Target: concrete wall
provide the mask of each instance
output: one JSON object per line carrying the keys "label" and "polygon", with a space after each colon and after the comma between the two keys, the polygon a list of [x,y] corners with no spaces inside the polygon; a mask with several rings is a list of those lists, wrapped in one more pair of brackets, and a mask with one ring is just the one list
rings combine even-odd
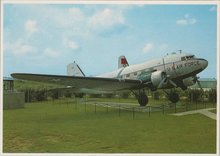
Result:
{"label": "concrete wall", "polygon": [[20,108],[24,108],[25,96],[25,94],[20,92],[4,92],[3,95],[3,109],[11,109]]}

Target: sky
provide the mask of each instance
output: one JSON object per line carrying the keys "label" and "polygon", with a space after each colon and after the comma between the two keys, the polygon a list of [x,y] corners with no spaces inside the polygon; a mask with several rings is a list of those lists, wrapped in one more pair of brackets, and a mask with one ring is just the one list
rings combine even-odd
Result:
{"label": "sky", "polygon": [[207,59],[209,63],[208,67],[198,75],[202,78],[216,78],[217,54],[217,16],[216,5],[166,5],[140,4],[136,5],[122,4],[54,4],[5,4],[3,6],[3,75],[8,77],[12,73],[18,72],[26,73],[66,75],[66,67],[68,63],[76,62],[87,76],[91,76],[96,75],[117,69],[118,63],[118,56],[125,55],[129,64],[134,64],[141,63],[148,60],[164,56],[169,53],[181,50],[188,53],[193,53],[197,57]]}

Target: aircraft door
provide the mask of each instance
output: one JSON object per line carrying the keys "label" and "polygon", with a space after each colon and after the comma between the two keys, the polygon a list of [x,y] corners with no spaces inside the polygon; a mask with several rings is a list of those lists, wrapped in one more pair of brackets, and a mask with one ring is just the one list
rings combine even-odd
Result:
{"label": "aircraft door", "polygon": [[175,68],[176,76],[181,76],[184,72],[184,66],[182,62],[183,61],[178,61],[174,63]]}
{"label": "aircraft door", "polygon": [[166,73],[168,75],[172,77],[176,77],[177,73],[176,72],[176,66],[175,62],[172,62],[174,61],[166,58],[164,58],[163,61],[164,66],[164,70]]}

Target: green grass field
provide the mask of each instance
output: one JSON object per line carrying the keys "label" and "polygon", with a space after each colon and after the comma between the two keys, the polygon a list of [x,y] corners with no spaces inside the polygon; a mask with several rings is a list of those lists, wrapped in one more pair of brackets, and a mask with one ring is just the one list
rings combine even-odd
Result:
{"label": "green grass field", "polygon": [[[4,110],[3,115],[3,153],[33,152],[72,153],[216,153],[216,121],[209,118],[203,115],[199,114],[190,115],[178,117],[169,115],[169,110],[164,113],[160,112],[152,112],[151,114],[140,112],[135,112],[135,117],[133,120],[133,115],[131,111],[120,110],[120,115],[118,109],[110,108],[108,110],[104,107],[96,107],[96,112],[94,105],[76,104],[74,101],[58,100],[54,102],[30,103],[26,104],[24,109]],[[126,100],[120,99],[120,102],[129,102]]]}

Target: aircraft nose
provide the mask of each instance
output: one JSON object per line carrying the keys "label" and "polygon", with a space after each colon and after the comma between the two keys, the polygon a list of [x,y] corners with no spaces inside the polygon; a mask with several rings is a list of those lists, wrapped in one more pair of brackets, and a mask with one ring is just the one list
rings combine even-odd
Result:
{"label": "aircraft nose", "polygon": [[208,65],[208,61],[204,59],[201,59],[202,68],[205,69]]}

